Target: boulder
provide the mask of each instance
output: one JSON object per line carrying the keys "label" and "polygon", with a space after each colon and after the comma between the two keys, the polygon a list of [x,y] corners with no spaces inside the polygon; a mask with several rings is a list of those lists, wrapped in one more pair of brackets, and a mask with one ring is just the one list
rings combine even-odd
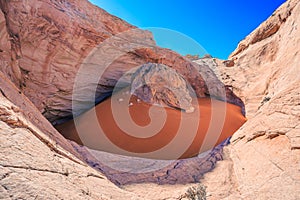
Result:
{"label": "boulder", "polygon": [[131,90],[131,94],[133,94],[145,102],[153,104],[160,104],[169,106],[175,108],[181,109],[188,113],[194,111],[194,107],[192,105],[192,98],[189,90],[189,86],[186,82],[184,78],[174,70],[162,64],[158,64],[148,63],[138,68],[136,72],[132,75]]}

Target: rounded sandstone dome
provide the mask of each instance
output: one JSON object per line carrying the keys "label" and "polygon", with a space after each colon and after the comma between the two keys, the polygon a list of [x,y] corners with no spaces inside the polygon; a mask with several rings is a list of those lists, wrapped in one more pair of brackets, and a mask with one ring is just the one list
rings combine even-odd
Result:
{"label": "rounded sandstone dome", "polygon": [[147,103],[165,105],[183,110],[186,112],[193,112],[194,108],[192,105],[192,96],[191,98],[192,91],[185,79],[178,73],[173,69],[165,65],[161,64],[151,63],[147,63],[138,68],[132,76],[131,89],[131,93]]}

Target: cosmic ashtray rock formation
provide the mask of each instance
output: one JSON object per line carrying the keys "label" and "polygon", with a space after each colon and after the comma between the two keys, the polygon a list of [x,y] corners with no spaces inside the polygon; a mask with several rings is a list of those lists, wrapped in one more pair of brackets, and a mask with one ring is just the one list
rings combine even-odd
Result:
{"label": "cosmic ashtray rock formation", "polygon": [[[153,153],[161,149],[155,156],[137,155],[146,158],[159,158],[163,151],[161,159],[176,160],[164,169],[155,170],[156,175],[141,173],[130,175],[126,175],[123,170],[105,170],[106,166],[99,157],[95,158],[92,152],[82,154],[81,147],[70,147],[70,142],[61,137],[60,133],[55,131],[51,133],[47,130],[46,135],[53,135],[54,141],[70,152],[77,151],[85,162],[102,165],[98,169],[114,182],[120,184],[142,182],[169,183],[183,183],[196,182],[205,172],[210,171],[222,156],[214,155],[222,152],[222,148],[217,148],[203,158],[195,157],[198,153],[209,150],[229,137],[243,123],[244,103],[216,77],[209,65],[199,65],[168,49],[157,47],[150,32],[138,29],[122,20],[111,15],[87,2],[75,1],[20,2],[7,1],[1,3],[3,34],[2,58],[3,63],[2,68],[3,75],[9,78],[13,82],[20,92],[28,98],[46,119],[54,125],[62,127],[64,123],[75,115],[75,121],[80,118],[80,123],[68,125],[69,129],[61,129],[62,134],[68,139],[75,141],[79,144],[98,150],[128,155],[119,151],[113,151],[116,148],[134,153]],[[114,108],[119,114],[128,110],[146,126],[151,110],[145,103],[167,104],[167,113],[166,126],[162,131],[158,130],[165,121],[160,117],[165,116],[159,113],[152,118],[163,123],[149,127],[148,132],[140,128],[138,132],[131,129],[124,132],[118,123],[131,117],[125,116],[119,116],[119,122],[110,115],[110,107]],[[107,104],[105,99],[110,96],[119,85],[119,81],[129,72],[137,68],[137,70],[127,83],[131,85],[130,93],[135,94],[142,103],[127,107],[130,102],[124,101],[116,104],[126,105],[116,109],[116,105]],[[229,129],[222,132],[222,128],[226,120],[226,105],[223,112],[220,105],[214,106],[217,101],[205,102],[196,103],[198,108],[192,107],[192,98],[210,98],[236,105],[236,111],[242,120],[234,125],[228,125]],[[99,122],[92,123],[91,117],[87,111],[93,107],[95,102],[100,104],[95,107]],[[157,134],[156,138],[150,137],[143,142],[143,138],[127,135],[136,133],[140,136],[147,134]],[[82,125],[88,125],[82,127],[84,134],[71,134]],[[217,122],[211,125],[211,121],[216,119],[218,108],[222,113]],[[208,163],[199,168],[195,168],[189,163]],[[104,130],[104,137],[98,135],[102,132],[95,127],[100,125]],[[207,137],[214,140],[205,139],[209,128],[213,129]],[[154,67],[140,67],[154,62]],[[122,174],[121,180],[112,178]],[[185,161],[176,159],[193,157]],[[44,123],[37,123],[38,128]],[[175,109],[182,109],[185,113],[181,112]],[[234,118],[226,124],[233,123]],[[183,167],[173,168],[179,164]],[[164,76],[165,81],[160,80]],[[95,130],[92,134],[89,130]],[[175,135],[179,135],[175,141]]]}
{"label": "cosmic ashtray rock formation", "polygon": [[[135,27],[86,1],[73,0],[13,1],[0,1],[0,87],[0,198],[9,199],[154,199],[178,198],[189,186],[200,183],[207,187],[211,199],[299,199],[300,189],[299,93],[299,45],[300,1],[290,0],[285,3],[266,21],[241,42],[228,61],[208,57],[192,61],[172,51],[157,46],[150,32]],[[187,144],[184,148],[179,144]]]}

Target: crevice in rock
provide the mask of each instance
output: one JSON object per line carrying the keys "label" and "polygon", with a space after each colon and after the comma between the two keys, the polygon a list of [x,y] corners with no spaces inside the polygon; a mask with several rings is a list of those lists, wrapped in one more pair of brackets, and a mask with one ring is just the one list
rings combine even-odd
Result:
{"label": "crevice in rock", "polygon": [[2,89],[0,87],[0,91],[3,97],[4,96],[6,99],[7,97]]}
{"label": "crevice in rock", "polygon": [[69,176],[69,172],[65,171],[67,172],[62,172],[46,169],[41,169],[35,168],[28,166],[21,166],[11,165],[1,164],[0,162],[0,166],[8,168],[19,169],[30,170],[42,172],[45,172],[58,174],[66,176]]}
{"label": "crevice in rock", "polygon": [[2,187],[3,188],[7,191],[9,191],[9,189],[7,188],[8,187],[2,184],[0,184]]}
{"label": "crevice in rock", "polygon": [[0,181],[8,177],[11,173],[5,173],[0,177]]}
{"label": "crevice in rock", "polygon": [[86,175],[88,176],[86,177],[93,177],[101,179],[105,179],[105,178],[99,175],[91,173],[90,173]]}
{"label": "crevice in rock", "polygon": [[290,150],[300,150],[300,146],[294,146],[290,148],[292,149]]}
{"label": "crevice in rock", "polygon": [[268,133],[267,136],[268,139],[273,139],[281,135],[285,135],[287,133],[283,132],[275,132],[273,133]]}
{"label": "crevice in rock", "polygon": [[253,134],[249,137],[247,138],[247,142],[249,142],[259,137],[261,137],[267,134],[266,133],[265,131],[260,131],[258,132],[257,132]]}
{"label": "crevice in rock", "polygon": [[244,134],[243,136],[241,136],[231,141],[232,145],[233,144],[237,143],[246,137]]}

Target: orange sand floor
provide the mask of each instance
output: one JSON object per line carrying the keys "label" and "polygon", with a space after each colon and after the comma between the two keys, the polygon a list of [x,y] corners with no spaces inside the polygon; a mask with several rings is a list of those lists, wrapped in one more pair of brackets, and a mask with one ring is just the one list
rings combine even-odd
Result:
{"label": "orange sand floor", "polygon": [[72,120],[56,127],[65,137],[78,143],[93,149],[125,155],[159,159],[173,159],[193,157],[204,151],[208,150],[220,143],[229,137],[245,123],[246,119],[242,114],[239,106],[208,98],[193,99],[193,104],[196,110],[192,113],[186,113],[173,108],[151,105],[143,102],[123,91],[113,95],[113,98],[108,98],[93,109],[76,118],[75,122]]}

